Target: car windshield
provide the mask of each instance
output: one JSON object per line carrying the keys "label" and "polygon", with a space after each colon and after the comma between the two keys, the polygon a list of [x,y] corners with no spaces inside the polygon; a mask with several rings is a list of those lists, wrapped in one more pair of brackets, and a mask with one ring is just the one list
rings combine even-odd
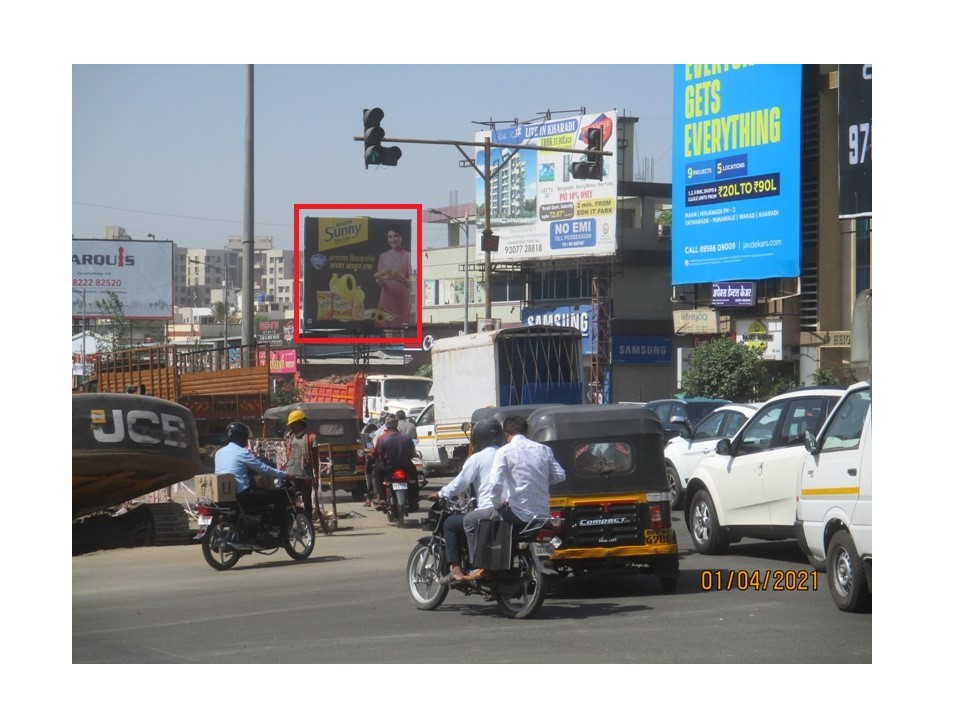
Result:
{"label": "car windshield", "polygon": [[392,379],[383,381],[383,388],[384,396],[388,398],[404,398],[421,400],[425,401],[429,399],[432,383],[429,379],[425,379],[409,378],[410,379]]}
{"label": "car windshield", "polygon": [[691,425],[695,425],[707,415],[714,410],[726,404],[724,401],[718,401],[706,403],[687,403],[687,417],[688,421]]}

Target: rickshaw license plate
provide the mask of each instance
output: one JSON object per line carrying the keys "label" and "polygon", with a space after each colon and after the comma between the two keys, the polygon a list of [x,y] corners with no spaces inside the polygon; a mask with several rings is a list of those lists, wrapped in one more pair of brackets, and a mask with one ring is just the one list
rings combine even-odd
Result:
{"label": "rickshaw license plate", "polygon": [[408,489],[408,484],[405,482],[394,482],[391,487],[395,490],[404,490]]}
{"label": "rickshaw license plate", "polygon": [[199,515],[198,518],[198,527],[205,527],[210,525],[212,521],[212,516],[206,515]]}
{"label": "rickshaw license plate", "polygon": [[648,544],[672,544],[673,540],[673,535],[671,529],[645,529],[644,534],[645,542]]}

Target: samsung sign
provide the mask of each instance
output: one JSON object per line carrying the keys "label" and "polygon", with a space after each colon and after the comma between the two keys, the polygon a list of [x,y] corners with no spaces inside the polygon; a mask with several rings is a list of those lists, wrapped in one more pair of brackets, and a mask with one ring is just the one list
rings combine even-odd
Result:
{"label": "samsung sign", "polygon": [[618,336],[614,335],[612,341],[612,362],[616,364],[666,364],[673,362],[672,338],[664,336]]}
{"label": "samsung sign", "polygon": [[582,354],[587,355],[592,354],[592,342],[594,318],[594,313],[592,305],[577,305],[575,306],[542,306],[525,308],[522,312],[521,317],[524,325],[537,325],[561,327],[572,327],[578,329],[584,338],[582,344]]}

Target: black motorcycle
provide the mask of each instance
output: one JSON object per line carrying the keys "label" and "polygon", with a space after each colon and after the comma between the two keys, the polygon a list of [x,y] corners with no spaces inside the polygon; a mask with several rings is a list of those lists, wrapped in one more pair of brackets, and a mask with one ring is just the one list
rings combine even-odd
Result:
{"label": "black motorcycle", "polygon": [[[549,557],[555,547],[551,542],[558,534],[559,521],[551,517],[535,517],[525,527],[513,529],[509,568],[491,572],[488,578],[470,581],[450,580],[443,529],[444,520],[453,514],[467,512],[468,506],[440,498],[433,505],[420,526],[431,531],[431,535],[419,539],[408,560],[407,569],[408,592],[419,610],[434,610],[443,603],[450,589],[455,589],[467,595],[477,594],[496,601],[502,613],[508,618],[519,619],[528,618],[538,611],[544,602],[548,582],[557,575],[549,566]],[[466,573],[469,565],[465,548],[461,565]]]}
{"label": "black motorcycle", "polygon": [[401,468],[387,471],[382,482],[383,488],[383,510],[387,516],[388,522],[393,523],[399,528],[403,528],[408,514],[408,494],[410,490],[409,483],[413,481],[415,489],[417,480],[408,478],[408,472]]}
{"label": "black motorcycle", "polygon": [[225,570],[234,566],[242,557],[253,553],[272,554],[282,547],[293,560],[304,560],[311,555],[315,544],[315,530],[304,510],[301,496],[294,481],[286,480],[283,486],[289,501],[282,511],[270,505],[245,510],[236,502],[222,502],[218,504],[201,499],[197,508],[201,526],[207,526],[201,541],[203,555],[208,564],[216,570]]}

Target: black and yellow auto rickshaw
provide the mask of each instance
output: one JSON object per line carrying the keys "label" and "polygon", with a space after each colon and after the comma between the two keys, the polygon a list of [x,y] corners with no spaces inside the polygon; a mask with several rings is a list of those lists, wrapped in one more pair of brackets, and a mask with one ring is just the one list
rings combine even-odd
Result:
{"label": "black and yellow auto rickshaw", "polygon": [[675,532],[671,526],[670,495],[665,469],[661,423],[655,414],[641,407],[625,405],[545,406],[528,414],[528,438],[550,446],[566,474],[566,481],[551,487],[551,513],[563,519],[561,542],[550,558],[554,571],[579,574],[606,568],[633,568],[656,575],[664,592],[676,591],[679,571],[678,547]]}
{"label": "black and yellow auto rickshaw", "polygon": [[347,403],[320,403],[302,402],[269,409],[263,414],[265,439],[275,444],[285,434],[288,415],[297,408],[305,413],[308,432],[314,434],[320,463],[319,478],[322,490],[329,490],[331,464],[333,471],[334,486],[338,490],[350,492],[354,500],[361,500],[366,496],[365,461],[365,444],[362,439],[360,422],[353,406]]}

